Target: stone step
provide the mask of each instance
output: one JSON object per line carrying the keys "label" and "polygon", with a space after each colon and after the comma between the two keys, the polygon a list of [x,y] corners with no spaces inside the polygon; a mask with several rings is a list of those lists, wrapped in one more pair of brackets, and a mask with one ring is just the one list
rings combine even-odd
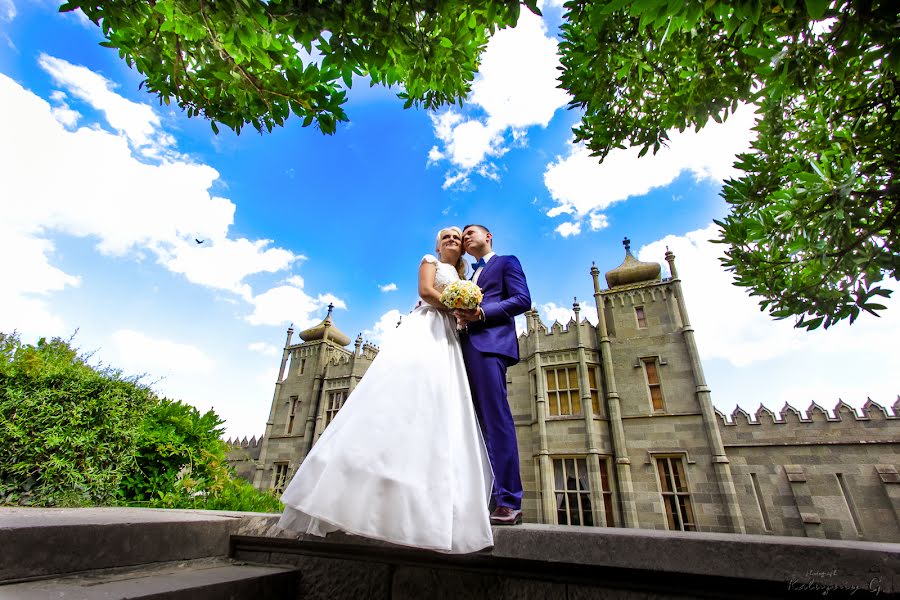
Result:
{"label": "stone step", "polygon": [[175,562],[124,568],[98,570],[54,578],[0,585],[0,600],[43,600],[53,598],[69,600],[123,600],[130,599],[153,600],[252,600],[272,598],[287,599],[295,597],[300,572],[294,567],[278,565],[260,565],[223,558]]}
{"label": "stone step", "polygon": [[55,576],[84,571],[229,555],[229,537],[240,527],[241,517],[234,513],[124,508],[47,509],[5,508],[0,511],[0,549],[4,549],[0,561],[0,583]]}

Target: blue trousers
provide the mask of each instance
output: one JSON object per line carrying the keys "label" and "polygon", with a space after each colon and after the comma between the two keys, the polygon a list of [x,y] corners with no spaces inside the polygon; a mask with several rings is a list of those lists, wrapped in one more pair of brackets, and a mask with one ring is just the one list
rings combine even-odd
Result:
{"label": "blue trousers", "polygon": [[497,507],[521,508],[522,488],[515,426],[507,397],[506,375],[507,365],[505,358],[494,354],[480,352],[470,342],[465,334],[460,339],[474,406],[494,475],[493,502]]}

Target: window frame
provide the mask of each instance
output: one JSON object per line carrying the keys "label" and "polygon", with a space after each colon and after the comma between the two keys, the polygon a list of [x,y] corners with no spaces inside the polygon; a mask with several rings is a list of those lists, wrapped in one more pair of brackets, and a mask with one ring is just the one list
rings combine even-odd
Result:
{"label": "window frame", "polygon": [[[567,418],[583,416],[583,408],[581,404],[581,391],[577,363],[567,365],[543,366],[545,385],[545,400],[547,404],[547,418]],[[562,370],[566,375],[566,388],[559,389],[559,374]],[[562,394],[566,394],[567,407],[569,412],[563,412],[563,405]],[[553,372],[555,389],[551,388],[550,372]],[[570,370],[574,373],[574,389],[572,386],[572,378]],[[554,407],[558,412],[554,413]],[[577,406],[577,410],[573,409]]]}
{"label": "window frame", "polygon": [[[696,519],[696,512],[693,506],[691,487],[686,466],[687,462],[685,454],[667,454],[654,456],[660,494],[667,530],[674,531],[699,531]],[[663,465],[668,465],[668,480],[664,486],[664,470]],[[679,473],[683,489],[677,489],[676,473]],[[680,469],[673,468],[676,464]]]}
{"label": "window frame", "polygon": [[280,494],[283,493],[287,485],[287,481],[289,470],[289,463],[287,462],[280,461],[273,463],[273,471],[272,490],[276,493]]}
{"label": "window frame", "polygon": [[638,329],[642,330],[648,328],[646,309],[644,305],[634,306],[635,322]]}
{"label": "window frame", "polygon": [[[661,361],[658,356],[647,356],[639,358],[640,360],[643,376],[647,391],[647,395],[650,405],[651,411],[657,413],[666,411],[666,398],[662,383],[660,368]],[[647,365],[652,365],[656,378],[656,383],[650,382],[650,373]],[[654,388],[658,390],[659,400],[659,407],[655,404],[653,392]]]}
{"label": "window frame", "polygon": [[293,433],[293,429],[295,418],[297,415],[297,408],[300,406],[301,402],[298,395],[289,396],[290,410],[289,409],[288,419],[285,430],[285,434],[289,435]]}
{"label": "window frame", "polygon": [[[344,388],[329,391],[327,395],[327,402],[325,406],[325,421],[323,429],[330,424],[346,402],[350,389]],[[341,397],[339,404],[335,407],[335,398],[339,393]]]}

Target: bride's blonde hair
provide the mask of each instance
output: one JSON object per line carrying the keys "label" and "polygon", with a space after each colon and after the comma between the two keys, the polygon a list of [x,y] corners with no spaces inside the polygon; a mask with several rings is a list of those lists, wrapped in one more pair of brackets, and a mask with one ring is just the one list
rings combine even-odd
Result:
{"label": "bride's blonde hair", "polygon": [[[440,258],[440,242],[443,234],[448,231],[453,231],[457,233],[462,240],[462,230],[457,226],[451,226],[439,230],[436,236],[436,246],[435,250]],[[460,279],[465,279],[467,267],[462,248],[462,244],[461,243],[460,252],[460,256],[455,266]]]}

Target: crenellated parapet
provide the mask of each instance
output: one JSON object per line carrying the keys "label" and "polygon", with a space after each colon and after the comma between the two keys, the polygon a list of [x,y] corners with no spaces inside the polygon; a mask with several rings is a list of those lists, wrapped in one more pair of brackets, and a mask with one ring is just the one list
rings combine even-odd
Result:
{"label": "crenellated parapet", "polygon": [[578,328],[582,327],[581,340],[586,346],[592,347],[596,338],[593,326],[586,318],[576,322],[576,318],[571,318],[564,324],[556,321],[548,328],[542,321],[536,311],[532,311],[532,313],[527,315],[527,330],[519,335],[520,353],[522,357],[531,355],[538,344],[538,338],[540,338],[539,345],[542,350],[547,351],[565,348],[576,348],[578,344]]}
{"label": "crenellated parapet", "polygon": [[233,439],[229,438],[224,442],[233,449],[241,448],[242,449],[254,449],[258,448],[262,441],[262,436],[258,439],[254,436],[248,440],[246,436],[241,439],[237,438]]}
{"label": "crenellated parapet", "polygon": [[775,443],[784,445],[797,444],[822,444],[878,442],[893,442],[900,438],[900,396],[897,401],[887,409],[869,398],[860,411],[840,399],[830,412],[816,402],[812,402],[806,410],[799,410],[787,402],[777,413],[762,405],[752,414],[738,406],[727,416],[716,409],[720,422],[720,429],[725,445],[749,445]]}

